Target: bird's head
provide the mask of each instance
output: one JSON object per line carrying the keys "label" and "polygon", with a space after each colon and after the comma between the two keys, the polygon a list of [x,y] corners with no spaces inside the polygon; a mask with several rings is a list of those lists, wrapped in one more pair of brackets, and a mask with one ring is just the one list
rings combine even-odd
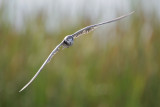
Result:
{"label": "bird's head", "polygon": [[64,40],[64,45],[68,47],[72,45],[74,41],[74,40],[73,36],[69,35],[65,37]]}

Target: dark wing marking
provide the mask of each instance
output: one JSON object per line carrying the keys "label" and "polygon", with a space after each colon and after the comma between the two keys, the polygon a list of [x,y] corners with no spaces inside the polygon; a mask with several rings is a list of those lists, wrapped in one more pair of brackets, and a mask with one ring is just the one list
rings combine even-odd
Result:
{"label": "dark wing marking", "polygon": [[75,38],[76,38],[83,34],[85,34],[93,30],[97,27],[101,25],[103,25],[109,23],[114,22],[121,19],[126,17],[134,13],[135,12],[131,12],[131,13],[121,16],[117,18],[113,19],[109,21],[104,22],[92,25],[86,27],[81,29],[73,34],[71,35]]}
{"label": "dark wing marking", "polygon": [[60,47],[63,45],[63,41],[58,45],[56,47],[50,54],[43,64],[34,76],[35,77],[31,77],[33,78],[22,88],[19,92],[23,91],[26,87],[32,83],[33,81],[38,75],[46,64],[49,63],[49,62],[54,55],[58,52]]}

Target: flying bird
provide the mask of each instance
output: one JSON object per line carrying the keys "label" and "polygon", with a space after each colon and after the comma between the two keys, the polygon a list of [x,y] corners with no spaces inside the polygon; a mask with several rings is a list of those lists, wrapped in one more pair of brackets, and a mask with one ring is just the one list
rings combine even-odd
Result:
{"label": "flying bird", "polygon": [[63,46],[61,47],[67,48],[73,45],[74,39],[78,37],[83,34],[85,34],[89,32],[102,25],[109,23],[114,22],[121,19],[126,17],[134,13],[135,12],[130,12],[132,13],[127,14],[111,20],[109,21],[104,22],[88,26],[79,30],[73,34],[69,35],[68,35],[63,39],[61,43],[57,45],[55,49],[53,50],[45,61],[37,72],[32,78],[19,92],[23,91],[27,86],[28,88],[28,84],[29,86],[38,75],[46,64],[50,62],[51,58],[58,52],[60,47]]}

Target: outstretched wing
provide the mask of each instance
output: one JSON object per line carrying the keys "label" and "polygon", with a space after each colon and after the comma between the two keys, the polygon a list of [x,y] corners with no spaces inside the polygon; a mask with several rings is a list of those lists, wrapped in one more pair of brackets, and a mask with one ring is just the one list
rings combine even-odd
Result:
{"label": "outstretched wing", "polygon": [[38,75],[46,64],[49,63],[49,62],[54,55],[58,52],[59,48],[63,45],[63,41],[58,45],[56,47],[50,54],[43,64],[38,71],[34,76],[35,77],[31,77],[33,78],[22,88],[19,92],[23,91],[26,87],[32,83],[33,81]]}
{"label": "outstretched wing", "polygon": [[83,34],[85,34],[93,30],[97,27],[101,25],[103,25],[109,23],[114,22],[121,19],[126,17],[134,13],[135,12],[131,12],[131,13],[121,16],[117,18],[113,19],[109,21],[104,22],[92,25],[86,27],[81,29],[73,34],[71,35],[75,38],[76,38]]}

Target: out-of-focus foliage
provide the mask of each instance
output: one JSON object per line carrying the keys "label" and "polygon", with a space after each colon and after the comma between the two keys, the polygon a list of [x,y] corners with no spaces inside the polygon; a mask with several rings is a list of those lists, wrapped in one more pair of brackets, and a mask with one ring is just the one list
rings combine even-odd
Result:
{"label": "out-of-focus foliage", "polygon": [[[124,22],[118,22],[115,28],[105,34],[106,38],[110,36],[116,36],[104,44],[102,49],[101,41],[97,41],[97,39],[92,38],[92,33],[83,36],[76,40],[73,46],[58,53],[49,64],[48,63],[36,79],[27,89],[20,93],[18,92],[31,78],[36,72],[52,50],[67,34],[71,34],[75,31],[87,24],[91,24],[88,17],[86,22],[85,18],[78,21],[83,23],[75,29],[76,28],[62,28],[60,33],[56,34],[50,34],[46,32],[43,23],[43,18],[40,14],[35,20],[28,20],[26,28],[23,32],[17,32],[14,27],[2,18],[3,10],[1,7],[0,14],[0,107],[74,107],[146,107],[156,107],[160,106],[160,29],[159,31],[160,25],[155,13],[146,19],[143,14],[143,11],[138,11],[124,24],[128,24],[126,29],[123,30]],[[97,37],[101,36],[99,33]]]}

